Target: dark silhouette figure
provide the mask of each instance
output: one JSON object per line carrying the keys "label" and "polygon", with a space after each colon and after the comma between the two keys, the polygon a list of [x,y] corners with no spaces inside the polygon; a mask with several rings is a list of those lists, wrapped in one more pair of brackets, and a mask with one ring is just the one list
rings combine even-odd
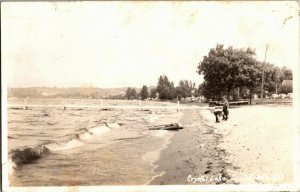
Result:
{"label": "dark silhouette figure", "polygon": [[227,99],[226,100],[226,96],[221,97],[223,98],[223,119],[221,120],[226,120],[227,121],[228,120],[229,110],[228,111],[229,107],[229,103]]}

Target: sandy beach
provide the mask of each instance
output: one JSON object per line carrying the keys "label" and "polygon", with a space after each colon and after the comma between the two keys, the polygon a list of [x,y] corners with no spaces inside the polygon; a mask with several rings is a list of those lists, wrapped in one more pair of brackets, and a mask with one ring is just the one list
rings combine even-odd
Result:
{"label": "sandy beach", "polygon": [[184,110],[184,115],[180,121],[183,125],[185,129],[176,132],[167,148],[163,150],[159,160],[154,163],[159,167],[155,170],[165,172],[162,176],[156,178],[150,183],[155,185],[184,184],[276,184],[291,183],[293,174],[293,158],[292,154],[293,150],[293,146],[292,105],[286,105],[274,106],[270,105],[257,105],[253,106],[245,106],[230,109],[229,120],[216,123],[213,115],[207,110],[202,110],[192,109]]}

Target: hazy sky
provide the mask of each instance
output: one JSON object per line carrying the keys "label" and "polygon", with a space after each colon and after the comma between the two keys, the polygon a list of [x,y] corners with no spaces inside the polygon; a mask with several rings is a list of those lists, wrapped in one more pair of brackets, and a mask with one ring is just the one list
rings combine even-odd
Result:
{"label": "hazy sky", "polygon": [[196,73],[198,64],[209,51],[213,47],[218,43],[239,48],[251,47],[257,50],[257,59],[263,61],[266,44],[270,44],[266,60],[278,66],[286,66],[292,69],[299,63],[299,28],[298,5],[296,1],[287,1],[265,2],[260,1],[250,2],[208,2],[204,1],[182,2],[140,2],[40,2],[16,2],[2,3],[1,17],[2,41],[2,66],[6,67],[8,85],[15,87],[42,86],[80,86],[86,84],[101,87],[122,87],[129,86],[156,85],[159,75],[166,74],[176,85],[180,79],[186,79],[193,80],[198,84],[202,82],[201,76]]}

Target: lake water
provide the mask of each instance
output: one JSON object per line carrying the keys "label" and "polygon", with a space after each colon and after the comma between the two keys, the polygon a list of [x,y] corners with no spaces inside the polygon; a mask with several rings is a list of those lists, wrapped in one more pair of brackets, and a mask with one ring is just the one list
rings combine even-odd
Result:
{"label": "lake water", "polygon": [[[178,122],[182,114],[174,109],[167,109],[163,108],[146,110],[132,109],[111,109],[105,110],[98,108],[69,108],[63,110],[63,105],[87,105],[94,106],[101,105],[139,105],[139,101],[77,100],[43,99],[29,99],[27,105],[37,104],[45,106],[30,108],[26,110],[15,108],[8,108],[8,133],[9,171],[10,186],[36,186],[93,185],[134,185],[145,184],[162,173],[154,171],[154,161],[158,159],[160,151],[165,148],[174,132],[162,131],[151,131],[147,129],[153,125]],[[177,104],[145,101],[143,105],[173,106]],[[23,104],[23,99],[10,99],[7,104]],[[61,105],[62,107],[50,107],[46,105]]]}

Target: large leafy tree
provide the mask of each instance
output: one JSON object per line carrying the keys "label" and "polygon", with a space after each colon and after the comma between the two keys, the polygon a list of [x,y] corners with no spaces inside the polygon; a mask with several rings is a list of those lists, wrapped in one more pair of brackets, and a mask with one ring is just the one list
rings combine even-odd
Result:
{"label": "large leafy tree", "polygon": [[204,75],[204,79],[205,83],[201,87],[204,96],[208,98],[218,98],[225,94],[229,95],[232,90],[237,87],[247,87],[251,91],[260,83],[262,74],[261,67],[255,57],[255,51],[249,48],[245,49],[235,49],[231,47],[225,49],[223,45],[219,44],[215,47],[217,48],[212,48],[209,52],[198,65],[198,73]]}

